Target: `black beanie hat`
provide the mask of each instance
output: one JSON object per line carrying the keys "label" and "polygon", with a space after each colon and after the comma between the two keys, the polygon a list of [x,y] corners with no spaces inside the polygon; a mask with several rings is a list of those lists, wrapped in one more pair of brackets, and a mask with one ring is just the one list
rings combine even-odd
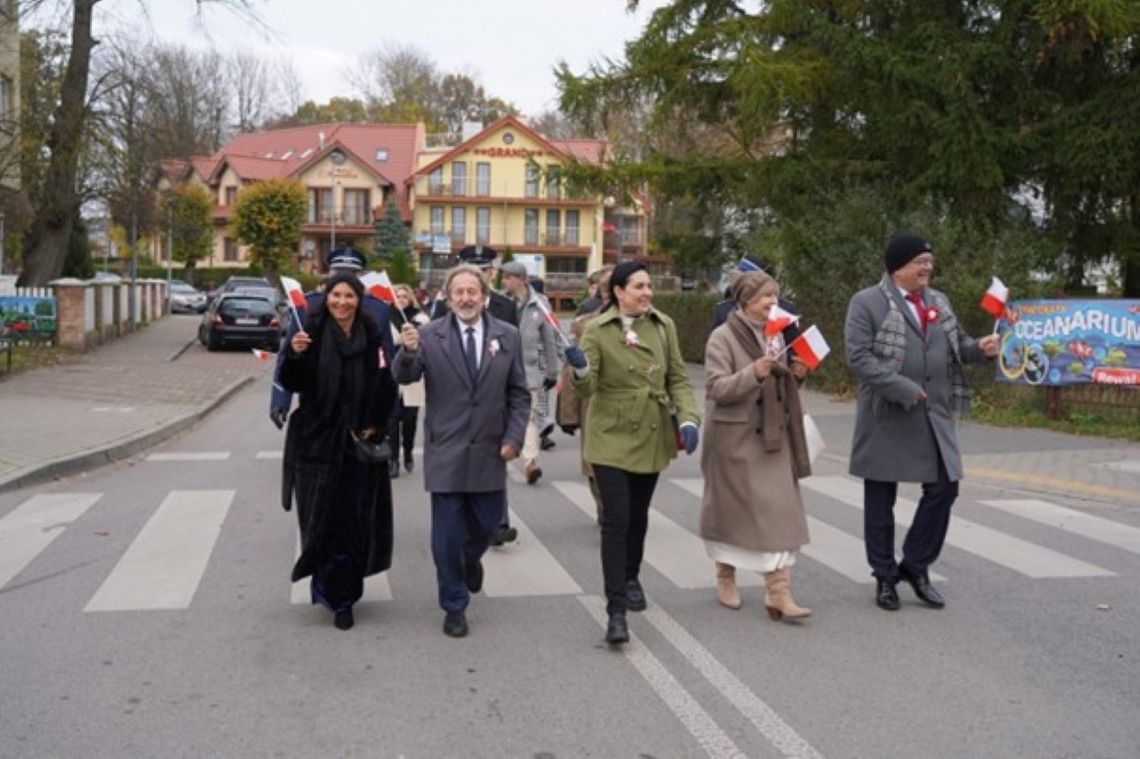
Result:
{"label": "black beanie hat", "polygon": [[888,243],[885,254],[885,264],[888,275],[893,273],[921,254],[928,252],[933,252],[932,246],[923,237],[910,233],[898,233],[893,236]]}

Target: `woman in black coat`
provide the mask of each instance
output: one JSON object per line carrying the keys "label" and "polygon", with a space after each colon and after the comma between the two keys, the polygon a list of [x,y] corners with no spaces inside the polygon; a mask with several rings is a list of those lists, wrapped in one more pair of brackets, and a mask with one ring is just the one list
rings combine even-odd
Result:
{"label": "woman in black coat", "polygon": [[293,582],[311,576],[312,601],[332,610],[336,627],[347,631],[354,624],[352,605],[362,597],[364,578],[390,568],[392,544],[392,510],[390,485],[384,461],[371,461],[359,451],[358,441],[381,443],[397,391],[388,368],[391,357],[384,356],[379,326],[361,309],[364,291],[356,276],[340,273],[327,280],[324,301],[290,342],[280,376],[283,386],[300,396],[299,408],[290,419],[290,435],[294,442],[286,464],[293,471],[302,549],[292,573]]}

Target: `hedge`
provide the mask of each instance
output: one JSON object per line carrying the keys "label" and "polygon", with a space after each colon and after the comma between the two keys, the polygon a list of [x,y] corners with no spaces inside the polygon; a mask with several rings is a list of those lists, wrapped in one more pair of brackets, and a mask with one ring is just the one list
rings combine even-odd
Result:
{"label": "hedge", "polygon": [[676,324],[682,355],[687,362],[703,363],[705,347],[708,338],[714,310],[720,298],[714,294],[684,293],[656,293],[653,299],[653,306],[670,316]]}

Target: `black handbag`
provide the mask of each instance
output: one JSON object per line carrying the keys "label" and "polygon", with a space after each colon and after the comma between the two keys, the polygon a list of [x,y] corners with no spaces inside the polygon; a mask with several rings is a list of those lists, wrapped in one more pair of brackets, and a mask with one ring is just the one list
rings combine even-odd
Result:
{"label": "black handbag", "polygon": [[392,455],[390,446],[386,440],[375,442],[358,437],[354,432],[350,431],[354,445],[354,451],[357,459],[363,463],[370,464],[387,464],[390,460]]}

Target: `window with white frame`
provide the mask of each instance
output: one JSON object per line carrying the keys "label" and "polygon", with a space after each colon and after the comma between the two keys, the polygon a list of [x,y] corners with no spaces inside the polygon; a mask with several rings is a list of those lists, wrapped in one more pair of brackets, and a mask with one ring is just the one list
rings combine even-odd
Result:
{"label": "window with white frame", "polygon": [[488,207],[478,207],[476,210],[476,244],[481,244],[486,245],[490,243],[491,227],[491,209]]}
{"label": "window with white frame", "polygon": [[570,245],[578,245],[580,238],[579,232],[580,224],[580,211],[576,210],[566,210],[565,233],[565,244]]}
{"label": "window with white frame", "polygon": [[491,164],[486,162],[480,162],[476,164],[476,195],[484,197],[491,195]]}
{"label": "window with white frame", "polygon": [[445,209],[441,206],[431,206],[430,211],[431,235],[441,235],[445,234]]}
{"label": "window with white frame", "polygon": [[452,218],[451,237],[453,242],[460,244],[465,243],[466,231],[466,208],[462,206],[457,206],[452,208]]}

